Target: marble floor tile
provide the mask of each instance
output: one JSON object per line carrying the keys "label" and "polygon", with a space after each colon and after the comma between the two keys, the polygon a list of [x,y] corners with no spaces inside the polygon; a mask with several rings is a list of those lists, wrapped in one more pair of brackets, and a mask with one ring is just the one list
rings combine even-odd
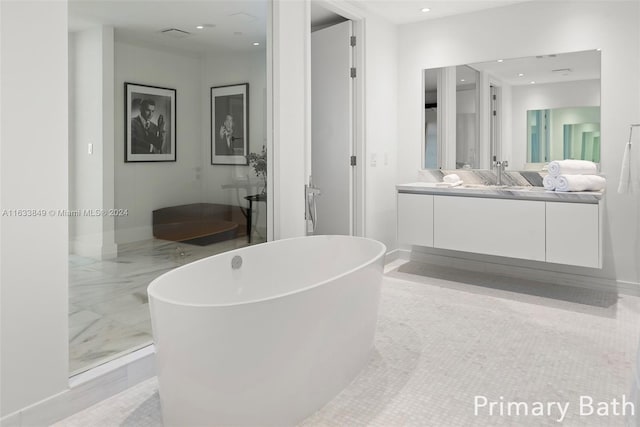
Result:
{"label": "marble floor tile", "polygon": [[[149,308],[149,304],[147,302],[130,306],[129,304],[126,308],[116,309],[109,308],[108,312],[102,314],[114,319],[123,324],[131,326],[139,324],[149,319],[150,315]],[[151,329],[149,329],[144,332],[151,333]]]}
{"label": "marble floor tile", "polygon": [[113,359],[116,356],[150,343],[152,339],[150,331],[146,332],[135,329],[127,325],[106,317],[100,317],[70,339],[70,371],[75,374],[85,366],[94,366],[98,363]]}
{"label": "marble floor tile", "polygon": [[[246,237],[236,239],[205,246],[200,246],[155,239],[119,245],[118,255],[114,259],[98,260],[71,254],[69,258],[69,279],[70,371],[75,374],[151,343],[151,327],[146,288],[155,278],[175,268],[200,259],[248,245]],[[262,243],[260,239],[255,239],[252,244]]]}
{"label": "marble floor tile", "polygon": [[[449,272],[414,266],[398,269],[398,265],[386,272],[382,288],[374,351],[358,377],[330,402],[300,423],[300,427],[359,426],[402,427],[532,426],[614,426],[637,425],[629,414],[588,415],[579,411],[580,396],[589,396],[596,402],[609,402],[629,395],[634,383],[635,362],[640,331],[640,297],[619,294],[613,301],[609,295],[556,285],[556,289],[525,280],[503,282],[500,277],[479,277],[478,282],[470,281],[466,272]],[[55,427],[88,426],[163,426],[157,379],[153,378],[57,423]],[[560,421],[558,410],[536,415],[489,413],[487,408],[475,408],[475,396],[483,396],[494,402],[551,402],[570,403],[565,417]],[[529,285],[538,287],[535,292],[524,292]],[[423,274],[407,273],[410,268]]]}
{"label": "marble floor tile", "polygon": [[104,300],[91,306],[91,310],[97,313],[105,315],[119,313],[128,310],[137,308],[148,304],[148,297],[146,293],[146,288],[132,287],[129,293],[115,297],[115,298]]}

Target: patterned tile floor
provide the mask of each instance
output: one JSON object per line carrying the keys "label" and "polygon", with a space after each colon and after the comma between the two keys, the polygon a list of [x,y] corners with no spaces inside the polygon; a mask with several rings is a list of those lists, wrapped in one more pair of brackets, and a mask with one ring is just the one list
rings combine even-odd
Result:
{"label": "patterned tile floor", "polygon": [[[633,386],[634,366],[640,329],[640,298],[630,296],[459,271],[409,262],[397,261],[387,266],[383,287],[375,349],[368,364],[358,378],[323,408],[302,422],[304,426],[624,426],[630,415],[630,407],[615,406],[613,400],[629,399]],[[162,426],[157,380],[153,378],[60,422],[54,426]],[[593,399],[592,409],[598,408],[598,402],[606,402],[608,415],[589,414],[589,405],[580,406],[581,395]],[[567,408],[565,413],[555,404],[541,414],[534,410],[538,403],[558,402]],[[523,402],[530,412],[517,415],[514,408],[508,413],[508,402]],[[493,412],[480,404],[484,398],[495,403]]]}
{"label": "patterned tile floor", "polygon": [[[102,261],[70,254],[69,282],[70,374],[74,375],[152,343],[151,327],[146,288],[153,279],[174,268],[199,259],[247,245],[247,237],[241,237],[236,239],[204,246],[199,246],[154,239],[120,246],[117,258]],[[252,243],[259,243],[264,240],[255,234]]]}

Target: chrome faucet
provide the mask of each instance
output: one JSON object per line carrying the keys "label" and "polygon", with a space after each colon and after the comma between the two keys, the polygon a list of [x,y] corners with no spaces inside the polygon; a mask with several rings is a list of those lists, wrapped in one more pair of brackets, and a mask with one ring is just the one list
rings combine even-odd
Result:
{"label": "chrome faucet", "polygon": [[502,174],[504,173],[504,169],[509,166],[508,165],[508,161],[505,160],[501,161],[497,161],[496,162],[495,157],[493,163],[496,169],[496,185],[502,185]]}

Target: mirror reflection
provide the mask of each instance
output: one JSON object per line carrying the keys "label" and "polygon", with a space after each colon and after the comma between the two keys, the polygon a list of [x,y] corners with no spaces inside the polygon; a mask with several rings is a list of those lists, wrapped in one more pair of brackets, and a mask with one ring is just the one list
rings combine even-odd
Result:
{"label": "mirror reflection", "polygon": [[499,59],[478,63],[424,70],[423,76],[425,109],[424,117],[423,164],[426,169],[490,168],[495,161],[507,160],[513,169],[540,169],[549,161],[568,158],[600,161],[600,52],[596,50],[585,51],[509,59]]}
{"label": "mirror reflection", "polygon": [[480,167],[478,156],[479,154],[479,140],[478,135],[477,112],[478,96],[477,87],[478,71],[467,65],[456,66],[456,168],[476,168]]}
{"label": "mirror reflection", "polygon": [[527,111],[527,163],[549,162],[554,160],[571,159],[587,160],[599,163],[600,159],[600,107],[574,107],[572,108],[559,108]]}

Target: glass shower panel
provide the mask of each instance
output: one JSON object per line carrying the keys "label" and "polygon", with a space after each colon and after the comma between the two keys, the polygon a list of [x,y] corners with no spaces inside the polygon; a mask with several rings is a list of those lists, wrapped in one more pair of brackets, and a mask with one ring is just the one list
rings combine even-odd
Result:
{"label": "glass shower panel", "polygon": [[[195,43],[196,38],[170,39],[154,31],[146,36],[155,39],[152,46],[138,41],[130,34],[107,22],[115,16],[128,16],[131,25],[144,32],[150,22],[142,3],[134,1],[114,2],[108,14],[100,2],[69,0],[69,212],[78,212],[69,218],[69,373],[75,375],[153,343],[146,288],[152,280],[172,269],[215,254],[266,241],[267,229],[266,187],[268,146],[267,128],[266,32],[267,2],[248,2],[242,12],[254,17],[244,30],[251,33],[251,42],[239,46],[237,37],[228,45]],[[210,2],[155,1],[154,8],[164,8],[161,15],[190,16],[192,22],[201,22],[204,15],[215,21],[239,4],[231,0]],[[126,144],[144,136],[144,141],[173,141],[171,153],[158,144]],[[200,30],[200,40],[209,39],[206,26]],[[98,15],[105,19],[100,24],[88,25]],[[231,149],[223,154],[215,150],[222,145]],[[173,102],[170,110],[162,102],[165,98]],[[124,90],[135,85],[135,91]]]}

